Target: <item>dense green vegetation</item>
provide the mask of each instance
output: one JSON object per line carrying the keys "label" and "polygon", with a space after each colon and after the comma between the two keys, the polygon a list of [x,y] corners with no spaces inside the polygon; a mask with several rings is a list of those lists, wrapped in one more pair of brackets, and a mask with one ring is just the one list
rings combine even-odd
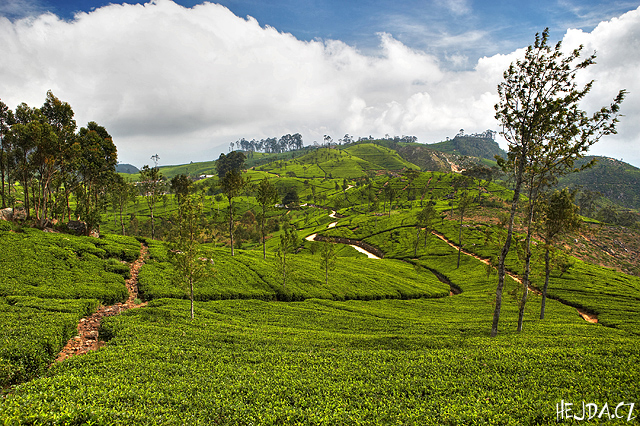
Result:
{"label": "dense green vegetation", "polygon": [[[492,278],[486,278],[481,262],[465,256],[463,267],[455,270],[455,250],[436,240],[434,254],[421,256],[420,263],[426,267],[436,267],[464,292],[456,296],[435,299],[344,301],[315,299],[285,303],[251,300],[208,301],[196,303],[196,320],[188,320],[188,301],[158,298],[145,307],[104,321],[101,332],[109,344],[100,351],[56,365],[44,377],[16,388],[0,405],[0,414],[10,424],[37,423],[147,424],[161,422],[168,424],[386,424],[400,422],[427,424],[549,424],[557,421],[556,405],[561,401],[592,401],[600,404],[633,401],[638,392],[637,339],[626,332],[585,323],[571,308],[551,300],[546,321],[537,321],[535,309],[527,313],[525,331],[519,335],[507,330],[499,339],[489,339]],[[517,311],[515,304],[506,304],[503,314],[508,330],[515,326]]]}
{"label": "dense green vegetation", "polygon": [[100,239],[49,233],[26,228],[22,232],[0,231],[0,239],[3,249],[0,253],[0,335],[0,385],[6,385],[26,380],[45,371],[67,340],[75,334],[78,321],[83,317],[95,311],[99,304],[111,304],[123,301],[128,295],[123,281],[129,274],[129,266],[121,263],[137,259],[141,244],[135,238],[110,235]]}
{"label": "dense green vegetation", "polygon": [[[177,196],[164,185],[154,206],[149,206],[137,187],[119,203],[109,192],[88,214],[101,214],[100,239],[29,229],[29,221],[0,222],[0,418],[4,424],[177,424],[551,424],[557,420],[556,406],[560,401],[604,403],[637,402],[639,374],[640,278],[565,256],[565,265],[553,265],[545,321],[538,320],[541,298],[533,293],[526,307],[523,333],[515,333],[521,285],[507,276],[499,337],[489,338],[497,277],[484,262],[464,253],[458,266],[457,242],[462,235],[463,250],[495,263],[504,234],[501,220],[514,193],[499,182],[480,179],[481,175],[418,170],[433,162],[438,170],[448,170],[466,154],[485,157],[470,163],[492,165],[479,138],[462,136],[438,145],[443,151],[416,166],[410,159],[424,148],[409,139],[369,140],[300,150],[247,153],[244,191],[233,198],[234,256],[230,249],[228,205],[214,161],[158,168],[165,178],[208,174],[216,176],[191,183],[190,190],[202,203],[200,260],[212,264],[212,272],[195,284],[195,319],[190,320],[189,290],[179,283],[170,250],[180,219]],[[150,253],[138,276],[139,296],[148,306],[103,320],[99,336],[108,343],[100,350],[51,365],[59,350],[75,332],[78,321],[103,305],[121,302],[128,296],[124,283],[143,241]],[[321,243],[304,239],[315,234],[375,248],[384,259],[370,259],[347,244],[336,244],[337,259],[326,280],[320,254]],[[256,184],[266,177],[277,188],[279,204],[290,199],[289,208],[270,206],[265,212],[266,256],[263,260]],[[283,234],[292,238],[286,287],[275,257]],[[533,244],[532,286],[540,288],[543,279],[542,244]],[[420,231],[417,213],[433,205],[433,234]],[[518,275],[523,273],[522,249],[508,255],[507,268]],[[474,201],[468,213],[460,222],[458,212],[463,194]],[[83,194],[69,194],[69,208],[82,212]],[[584,322],[575,307],[599,316],[597,325]],[[57,189],[59,207],[68,207],[63,185]],[[517,228],[513,246],[522,245],[522,227]],[[20,186],[12,186],[15,199],[24,200]],[[152,210],[157,240],[152,240]]]}

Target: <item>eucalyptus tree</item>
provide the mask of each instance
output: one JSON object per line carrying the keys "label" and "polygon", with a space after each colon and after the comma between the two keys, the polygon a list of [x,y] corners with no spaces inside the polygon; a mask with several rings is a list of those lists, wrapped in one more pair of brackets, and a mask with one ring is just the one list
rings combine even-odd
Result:
{"label": "eucalyptus tree", "polygon": [[386,201],[389,200],[389,205],[390,203],[388,216],[390,217],[392,208],[393,200],[395,200],[397,192],[395,188],[391,185],[391,180],[389,180],[386,185],[383,189],[384,198],[385,202],[385,207],[382,208],[385,209],[386,205]]}
{"label": "eucalyptus tree", "polygon": [[244,168],[244,164],[246,160],[245,154],[239,151],[234,151],[226,155],[223,153],[221,154],[216,162],[216,168],[217,174],[219,179],[224,179],[228,172],[233,171],[240,172]]}
{"label": "eucalyptus tree", "polygon": [[261,208],[261,212],[259,216],[261,231],[261,235],[263,250],[263,259],[266,259],[265,227],[266,215],[267,211],[278,201],[278,193],[276,187],[271,183],[269,179],[265,177],[257,186],[256,191],[256,200],[259,204]]}
{"label": "eucalyptus tree", "polygon": [[544,241],[545,259],[545,282],[542,293],[542,297],[540,319],[544,319],[547,293],[551,267],[550,254],[553,249],[559,235],[576,231],[580,228],[582,222],[578,212],[579,208],[574,203],[576,191],[571,192],[566,188],[561,191],[556,190],[542,200],[540,207],[540,213],[542,217],[538,225],[538,232]]}
{"label": "eucalyptus tree", "polygon": [[150,211],[151,219],[151,223],[152,239],[155,239],[155,208],[156,204],[164,190],[163,176],[158,167],[151,168],[147,165],[144,165],[140,172],[140,186],[143,197],[144,196]]}
{"label": "eucalyptus tree", "polygon": [[89,122],[87,126],[80,129],[77,136],[79,155],[77,172],[80,179],[76,189],[76,194],[78,201],[76,212],[87,224],[87,230],[89,231],[99,224],[101,214],[105,208],[107,200],[105,196],[108,188],[114,178],[117,161],[117,150],[111,136],[104,127],[99,125],[95,122]]}
{"label": "eucalyptus tree", "polygon": [[[602,108],[591,115],[580,109],[580,103],[593,87],[593,80],[580,88],[576,80],[577,73],[595,63],[595,53],[581,60],[582,46],[567,54],[563,53],[560,41],[553,47],[548,44],[549,30],[545,29],[542,34],[536,34],[535,43],[526,49],[524,57],[511,64],[504,74],[504,81],[498,85],[499,103],[495,105],[497,119],[502,125],[501,134],[509,144],[507,159],[496,158],[503,171],[513,177],[514,189],[506,239],[501,251],[498,263],[498,281],[491,334],[497,336],[505,274],[505,261],[511,245],[514,220],[523,186],[527,185],[530,194],[527,222],[527,252],[530,253],[530,241],[532,213],[539,190],[559,176],[574,171],[574,160],[585,155],[589,148],[603,136],[614,133],[620,106],[626,92],[621,90],[610,105]],[[522,320],[527,297],[530,254],[525,259],[525,273],[523,279],[523,296],[521,301],[518,330],[522,330]]]}
{"label": "eucalyptus tree", "polygon": [[119,174],[115,174],[112,182],[110,186],[111,195],[114,206],[119,212],[121,231],[122,235],[125,235],[125,223],[124,218],[127,213],[127,208],[129,201],[133,200],[138,194],[138,189],[132,183],[126,182],[124,178]]}
{"label": "eucalyptus tree", "polygon": [[459,193],[457,202],[457,206],[459,217],[459,234],[458,249],[457,264],[456,269],[460,267],[461,253],[462,245],[463,227],[463,223],[465,215],[473,206],[474,200],[467,188],[466,188]]}
{"label": "eucalyptus tree", "polygon": [[[2,199],[2,208],[6,208],[8,204],[7,203],[11,195],[11,179],[10,177],[12,173],[11,161],[13,156],[12,139],[9,134],[14,120],[13,112],[5,103],[0,100],[0,174],[1,182],[0,191]],[[7,192],[5,192],[5,187],[7,187]]]}
{"label": "eucalyptus tree", "polygon": [[74,119],[74,112],[70,105],[54,96],[52,92],[48,90],[46,99],[41,109],[43,115],[57,136],[56,152],[57,170],[57,182],[56,193],[63,187],[66,211],[68,220],[71,218],[70,197],[74,187],[78,183],[74,172],[76,172],[79,158],[78,151],[79,146],[76,142],[76,133],[77,125]]}
{"label": "eucalyptus tree", "polygon": [[200,245],[203,240],[204,228],[201,224],[203,209],[202,200],[195,195],[187,195],[182,197],[175,220],[177,227],[177,233],[172,239],[171,244],[170,259],[175,268],[174,281],[187,285],[189,290],[190,308],[190,318],[194,320],[194,286],[200,281],[212,273],[213,260],[209,259],[202,253]]}
{"label": "eucalyptus tree", "polygon": [[417,250],[420,239],[420,235],[423,229],[425,233],[425,246],[428,237],[433,230],[433,222],[437,215],[433,202],[429,202],[425,207],[416,214],[416,227],[417,231],[416,235],[416,239],[414,247],[414,257],[417,257]]}
{"label": "eucalyptus tree", "polygon": [[181,204],[183,199],[188,196],[191,190],[192,181],[184,174],[178,174],[172,178],[170,182],[171,190],[175,195],[179,204]]}
{"label": "eucalyptus tree", "polygon": [[329,286],[328,283],[329,271],[335,269],[337,258],[335,247],[332,238],[326,241],[321,243],[320,252],[320,256],[321,260],[320,264],[321,268],[325,273],[325,285]]}
{"label": "eucalyptus tree", "polygon": [[229,205],[228,209],[229,231],[231,246],[231,255],[234,256],[234,245],[233,234],[234,230],[233,211],[233,199],[242,194],[246,185],[246,181],[243,177],[240,171],[233,169],[228,171],[224,177],[220,181],[220,186],[228,201]]}
{"label": "eucalyptus tree", "polygon": [[16,107],[15,115],[15,122],[11,128],[10,137],[12,142],[15,161],[15,165],[14,172],[21,184],[23,193],[23,205],[26,211],[27,218],[30,218],[31,200],[29,193],[31,186],[33,175],[33,170],[31,160],[32,155],[36,148],[38,139],[41,132],[41,128],[37,119],[39,112],[36,108],[31,108],[26,103],[22,103]]}

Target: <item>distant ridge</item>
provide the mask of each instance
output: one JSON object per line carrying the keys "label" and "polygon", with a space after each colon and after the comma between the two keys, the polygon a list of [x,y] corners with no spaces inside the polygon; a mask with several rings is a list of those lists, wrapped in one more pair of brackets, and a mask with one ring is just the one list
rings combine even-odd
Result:
{"label": "distant ridge", "polygon": [[130,164],[117,164],[116,167],[116,172],[119,173],[131,174],[135,174],[139,173],[139,169],[136,167]]}
{"label": "distant ridge", "polygon": [[597,161],[594,166],[578,173],[574,173],[564,176],[559,182],[559,187],[579,188],[585,190],[598,192],[613,202],[627,208],[636,209],[640,209],[640,169],[622,161],[607,157],[597,156],[587,156],[576,162],[576,166],[580,166],[594,159]]}
{"label": "distant ridge", "polygon": [[464,156],[477,157],[494,161],[496,155],[506,158],[506,152],[500,148],[497,142],[491,138],[484,137],[466,136],[457,136],[450,140],[426,145],[429,149]]}

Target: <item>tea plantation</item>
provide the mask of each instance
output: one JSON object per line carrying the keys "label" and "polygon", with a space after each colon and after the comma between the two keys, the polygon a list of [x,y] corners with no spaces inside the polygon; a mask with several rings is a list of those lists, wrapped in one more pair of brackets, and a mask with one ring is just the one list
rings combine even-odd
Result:
{"label": "tea plantation", "polygon": [[[0,403],[0,417],[5,425],[66,424],[302,424],[549,424],[557,422],[557,405],[562,401],[614,406],[621,402],[636,402],[640,388],[638,337],[630,331],[586,323],[567,305],[550,300],[545,321],[537,320],[540,298],[534,294],[527,310],[524,332],[516,335],[517,303],[504,303],[500,337],[489,338],[495,277],[487,277],[483,263],[466,255],[456,270],[457,251],[441,240],[433,239],[415,262],[424,270],[396,260],[341,259],[328,288],[323,288],[322,272],[311,254],[298,259],[298,276],[287,293],[281,289],[274,267],[258,253],[240,251],[233,259],[220,249],[211,249],[217,273],[199,289],[195,320],[191,321],[184,289],[172,285],[162,247],[151,242],[152,256],[139,277],[150,305],[103,321],[101,337],[109,342],[103,349],[46,368],[46,361],[30,372],[38,377],[6,390]],[[3,365],[13,369],[18,360],[5,354],[20,353],[25,367],[38,353],[55,352],[80,316],[95,308],[102,294],[96,279],[94,299],[57,299],[8,295],[6,289],[0,308],[12,327],[3,326]],[[93,239],[31,233],[2,235],[29,244],[30,238],[52,238],[46,246],[59,247],[57,238],[67,238],[74,255],[63,259],[69,270],[94,271],[102,264],[102,286],[121,278],[105,270],[109,264]],[[462,291],[453,297],[430,269]],[[623,287],[601,300],[614,304]],[[23,330],[30,330],[30,345],[20,343]],[[96,253],[85,264],[81,259],[92,249]],[[600,423],[624,422],[603,416]],[[16,372],[8,382],[23,382]]]}
{"label": "tea plantation", "polygon": [[[421,235],[416,247],[416,213],[420,205],[433,199],[438,214],[433,231],[456,244],[459,233],[451,174],[421,173],[412,184],[397,177],[385,176],[372,180],[370,185],[338,189],[334,182],[322,180],[324,173],[338,173],[354,161],[362,167],[379,162],[379,152],[366,147],[366,152],[319,153],[318,167],[293,163],[272,164],[254,174],[292,171],[309,179],[281,178],[299,187],[302,196],[311,196],[310,184],[332,205],[348,200],[349,208],[335,208],[344,217],[328,218],[329,210],[312,208],[269,214],[295,226],[302,243],[291,257],[291,266],[285,286],[273,255],[281,230],[271,232],[265,260],[257,242],[231,256],[228,248],[205,243],[203,256],[213,261],[211,273],[195,286],[195,320],[190,320],[188,290],[177,282],[166,244],[160,241],[105,235],[98,239],[24,229],[0,230],[0,425],[388,425],[486,425],[606,424],[636,423],[640,407],[640,278],[572,259],[573,267],[564,273],[553,270],[544,321],[539,319],[541,297],[530,293],[522,333],[516,333],[519,283],[507,278],[498,338],[489,338],[497,279],[478,258],[463,254],[458,268],[458,250],[435,235]],[[94,352],[53,364],[57,353],[74,333],[78,320],[104,305],[123,301],[128,296],[124,281],[143,241],[150,253],[138,276],[139,296],[149,305],[102,320],[100,335],[107,345]],[[360,240],[383,251],[384,259],[370,259],[341,244],[327,284],[315,243],[303,238],[311,234]],[[467,221],[463,229],[463,250],[483,258],[495,257],[498,248],[486,241],[499,228],[491,223]],[[484,214],[493,216],[511,192],[493,183],[479,184],[470,191],[486,204]],[[582,404],[596,404],[600,410],[590,421],[567,420],[557,408],[566,402],[574,405],[571,413],[580,416]],[[576,307],[598,315],[599,324],[591,324],[579,317]],[[247,195],[238,201],[239,214],[251,209],[256,200]],[[522,271],[516,252],[508,257],[508,268],[516,274]],[[400,195],[383,205],[382,194],[389,185]],[[532,277],[534,287],[541,287],[541,268],[537,262]],[[370,213],[370,192],[380,196],[378,210]],[[622,402],[639,406],[632,412],[614,409]],[[350,156],[367,154],[367,164]],[[207,215],[226,205],[209,205]]]}

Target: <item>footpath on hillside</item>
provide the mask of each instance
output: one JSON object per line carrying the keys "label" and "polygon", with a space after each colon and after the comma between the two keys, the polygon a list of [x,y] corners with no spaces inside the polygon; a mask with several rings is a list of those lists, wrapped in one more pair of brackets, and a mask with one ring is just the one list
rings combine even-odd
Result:
{"label": "footpath on hillside", "polygon": [[59,362],[76,355],[84,354],[104,346],[105,342],[99,340],[99,328],[103,317],[113,316],[130,309],[146,306],[147,302],[137,304],[135,303],[138,293],[138,274],[140,269],[144,263],[148,252],[147,245],[141,244],[140,254],[137,260],[132,263],[130,267],[130,278],[126,281],[126,285],[129,295],[126,302],[107,306],[102,306],[93,314],[87,317],[81,319],[77,327],[78,335],[70,339],[56,358],[55,362]]}
{"label": "footpath on hillside", "polygon": [[[589,313],[579,308],[572,306],[576,309],[580,316],[586,321],[592,323],[598,323],[597,315]],[[472,257],[486,264],[490,264],[489,259],[481,257],[474,253],[461,249],[461,253]],[[432,231],[432,234],[448,244],[457,250],[460,247],[453,242],[449,240],[442,234]],[[519,276],[514,273],[509,271],[505,271],[507,275],[522,285],[522,280]],[[529,291],[539,295],[543,294],[539,289],[534,287],[529,284],[528,287]],[[560,301],[560,303],[570,306],[567,303]],[[547,294],[547,298],[554,299],[548,295]]]}
{"label": "footpath on hillside", "polygon": [[[370,258],[380,259],[382,257],[379,252],[377,255],[372,252],[372,247],[367,246],[363,247],[363,242],[361,241],[333,238],[332,241],[350,245],[359,251],[365,254]],[[598,323],[597,315],[593,314],[572,305],[576,309],[579,315],[586,321],[592,323]],[[431,233],[458,251],[459,246],[449,240],[442,234],[434,231]],[[484,258],[474,253],[461,249],[461,253],[474,258],[486,264],[489,264],[489,259]],[[322,239],[315,233],[304,238],[308,241],[325,241],[324,237]],[[505,271],[507,275],[522,285],[522,279],[516,274],[510,271]],[[528,285],[529,290],[541,296],[541,291],[533,286]],[[451,296],[461,293],[458,291],[454,291],[453,288],[449,295]],[[328,225],[328,228],[336,227],[337,222],[333,222]],[[336,219],[336,212],[334,210],[329,216]],[[436,276],[443,282],[447,283],[442,280],[438,273]],[[571,306],[561,300],[560,303]],[[548,295],[547,295],[547,298],[554,299]]]}

